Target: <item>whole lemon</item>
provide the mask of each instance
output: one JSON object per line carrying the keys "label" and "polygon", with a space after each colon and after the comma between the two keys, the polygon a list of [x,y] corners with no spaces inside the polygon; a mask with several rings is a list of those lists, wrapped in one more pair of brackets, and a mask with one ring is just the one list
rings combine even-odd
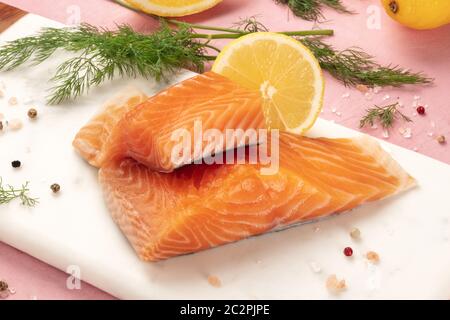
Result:
{"label": "whole lemon", "polygon": [[381,0],[382,4],[386,11],[393,19],[402,24],[411,28],[422,30],[436,28],[450,23],[450,0]]}

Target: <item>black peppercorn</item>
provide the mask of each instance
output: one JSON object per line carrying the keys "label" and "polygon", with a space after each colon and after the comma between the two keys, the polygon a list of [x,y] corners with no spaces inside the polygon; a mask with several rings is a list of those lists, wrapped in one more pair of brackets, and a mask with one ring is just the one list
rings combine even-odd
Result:
{"label": "black peppercorn", "polygon": [[21,162],[19,160],[15,160],[11,162],[12,167],[15,168],[19,168],[21,166]]}

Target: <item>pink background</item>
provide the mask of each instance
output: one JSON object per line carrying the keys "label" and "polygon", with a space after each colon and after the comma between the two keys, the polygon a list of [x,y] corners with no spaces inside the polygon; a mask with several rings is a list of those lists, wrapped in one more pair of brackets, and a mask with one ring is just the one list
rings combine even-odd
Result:
{"label": "pink background", "polygon": [[[405,28],[390,20],[381,10],[378,0],[344,0],[343,2],[357,13],[353,15],[342,15],[329,10],[324,11],[327,21],[320,24],[320,28],[331,28],[335,30],[335,36],[326,40],[341,50],[350,46],[358,46],[375,56],[377,61],[383,64],[397,64],[416,71],[423,71],[436,80],[432,86],[410,86],[400,89],[385,88],[370,101],[359,91],[345,87],[327,75],[327,84],[324,110],[322,117],[356,129],[365,109],[375,104],[384,105],[399,100],[405,105],[401,111],[413,119],[414,123],[410,124],[400,123],[390,130],[388,141],[419,152],[444,162],[450,163],[450,145],[439,145],[434,138],[439,135],[445,135],[450,141],[450,101],[448,91],[450,87],[450,25],[431,31],[416,31]],[[67,275],[39,261],[6,245],[0,243],[0,279],[4,279],[18,292],[9,299],[111,299],[112,297],[84,283],[81,290],[66,290]],[[152,18],[132,11],[106,0],[39,0],[2,0],[4,2],[31,12],[68,24],[77,23],[77,11],[81,21],[113,28],[115,23],[128,23],[140,30],[150,31],[157,25]],[[187,21],[219,26],[229,26],[240,18],[254,15],[273,31],[309,29],[315,25],[292,16],[285,7],[276,5],[273,0],[224,0],[220,5],[206,12],[186,18]],[[413,105],[414,101],[427,107],[427,116],[418,116]],[[368,128],[365,132],[383,139],[383,130]],[[378,28],[370,28],[371,17],[377,17],[378,12],[381,20]],[[400,133],[399,128],[411,128],[412,138],[406,138]]]}

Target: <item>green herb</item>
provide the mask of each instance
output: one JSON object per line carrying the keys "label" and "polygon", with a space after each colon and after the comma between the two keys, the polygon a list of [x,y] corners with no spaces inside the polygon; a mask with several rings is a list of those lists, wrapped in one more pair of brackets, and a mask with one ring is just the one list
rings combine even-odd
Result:
{"label": "green herb", "polygon": [[318,37],[300,39],[300,41],[310,49],[319,61],[322,68],[327,71],[334,77],[348,86],[355,86],[359,84],[370,86],[399,86],[407,84],[428,84],[434,80],[421,73],[412,72],[397,66],[382,66],[375,62],[373,57],[358,48],[349,48],[342,51],[338,51],[330,45],[325,43]]}
{"label": "green herb", "polygon": [[375,106],[372,108],[366,110],[366,114],[360,121],[360,129],[370,124],[372,126],[374,125],[375,121],[379,121],[384,128],[388,128],[392,127],[395,120],[401,119],[407,122],[412,122],[412,120],[408,117],[399,111],[398,108],[399,104],[395,103],[384,107]]}
{"label": "green herb", "polygon": [[284,4],[288,6],[292,11],[295,15],[309,21],[316,21],[324,18],[322,11],[323,7],[327,6],[339,12],[344,13],[353,13],[344,6],[340,0],[274,0],[278,3]]}
{"label": "green herb", "polygon": [[23,205],[31,207],[35,206],[38,202],[38,198],[33,198],[28,195],[29,191],[28,182],[24,184],[19,188],[16,188],[10,185],[3,185],[0,177],[0,204],[6,204],[16,199],[20,199]]}

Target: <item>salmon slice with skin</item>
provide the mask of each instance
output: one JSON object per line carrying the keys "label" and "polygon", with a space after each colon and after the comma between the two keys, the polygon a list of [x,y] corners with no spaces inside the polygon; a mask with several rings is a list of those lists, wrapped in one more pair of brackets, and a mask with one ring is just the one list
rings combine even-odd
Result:
{"label": "salmon slice with skin", "polygon": [[[188,133],[191,147],[200,142],[201,146],[198,150],[204,150],[211,145],[208,141],[195,135],[195,123],[199,123],[203,132],[209,129],[217,130],[224,138],[227,129],[261,129],[265,127],[261,98],[258,92],[246,89],[220,75],[211,72],[207,72],[184,81],[165,90],[126,112],[112,130],[110,138],[98,157],[97,165],[126,157],[132,158],[152,169],[163,172],[171,172],[176,168],[207,156],[203,153],[195,153],[193,146],[189,155],[181,162],[175,162],[172,156],[172,150],[182,142],[181,138],[176,138],[175,133],[181,129]],[[246,145],[248,140],[240,142],[236,141],[230,148]],[[214,150],[216,153],[224,151],[225,144],[223,148]]]}
{"label": "salmon slice with skin", "polygon": [[99,170],[99,180],[104,192],[107,205],[114,219],[128,239],[141,259],[148,261],[157,261],[203,250],[315,219],[346,211],[365,203],[383,199],[413,187],[415,182],[375,140],[365,136],[354,139],[338,139],[310,138],[280,133],[280,168],[274,175],[261,175],[261,164],[190,165],[180,168],[169,174],[154,171],[134,160],[127,158],[108,162]]}

